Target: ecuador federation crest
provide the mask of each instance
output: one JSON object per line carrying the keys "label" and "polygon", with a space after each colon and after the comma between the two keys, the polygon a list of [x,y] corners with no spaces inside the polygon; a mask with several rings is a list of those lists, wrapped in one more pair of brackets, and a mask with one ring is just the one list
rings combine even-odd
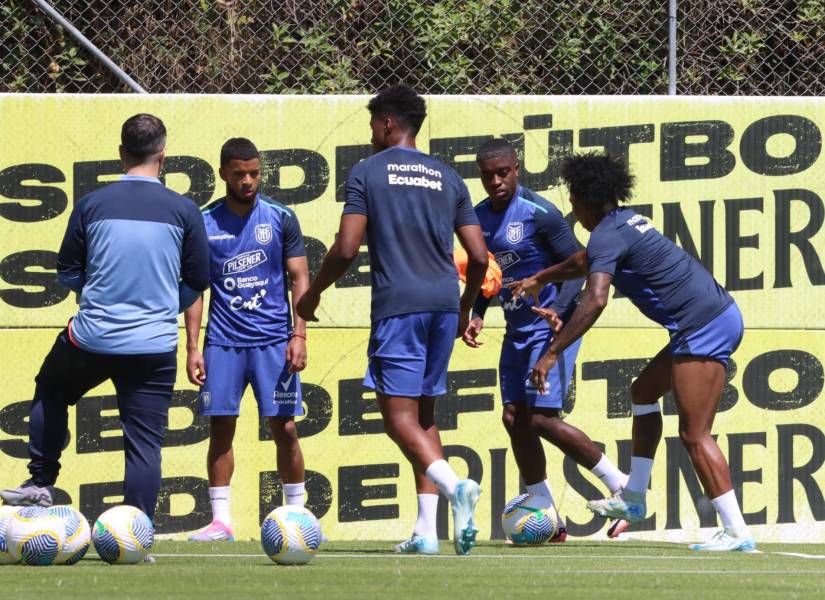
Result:
{"label": "ecuador federation crest", "polygon": [[507,227],[506,234],[507,241],[513,244],[517,243],[523,239],[523,222],[518,221],[508,223]]}
{"label": "ecuador federation crest", "polygon": [[272,230],[271,225],[267,223],[268,224],[260,224],[256,225],[255,229],[255,233],[256,241],[261,244],[266,244],[270,242],[272,238]]}

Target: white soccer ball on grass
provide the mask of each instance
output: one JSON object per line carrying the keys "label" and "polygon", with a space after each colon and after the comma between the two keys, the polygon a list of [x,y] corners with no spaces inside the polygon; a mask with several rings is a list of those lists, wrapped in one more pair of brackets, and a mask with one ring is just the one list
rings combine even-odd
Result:
{"label": "white soccer ball on grass", "polygon": [[148,516],[136,507],[125,505],[121,505],[109,509],[100,515],[95,523],[92,533],[92,537],[96,551],[103,560],[111,564],[135,564],[144,561],[153,544],[154,536],[154,527]]}
{"label": "white soccer ball on grass", "polygon": [[550,540],[557,532],[559,520],[558,515],[549,498],[530,494],[522,494],[512,499],[505,507],[502,513],[502,527],[506,535],[515,545],[528,546],[542,545]]}
{"label": "white soccer ball on grass", "polygon": [[312,512],[303,507],[287,505],[276,508],[264,519],[261,529],[261,542],[265,553],[276,563],[286,565],[306,564],[312,559],[321,543],[321,529],[320,524]]}

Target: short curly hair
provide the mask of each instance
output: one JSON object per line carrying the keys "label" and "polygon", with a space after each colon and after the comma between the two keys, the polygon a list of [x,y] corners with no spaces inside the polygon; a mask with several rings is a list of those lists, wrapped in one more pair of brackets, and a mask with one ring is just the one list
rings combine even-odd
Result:
{"label": "short curly hair", "polygon": [[402,126],[411,131],[413,135],[417,135],[426,116],[426,105],[424,99],[411,88],[403,84],[399,84],[385,89],[380,92],[369,101],[367,108],[372,116],[386,117],[390,116],[396,118]]}
{"label": "short curly hair", "polygon": [[588,205],[596,207],[602,207],[606,205],[614,205],[629,201],[632,196],[632,189],[635,178],[629,171],[627,164],[620,158],[594,152],[573,154],[564,159],[561,168],[561,177],[573,196]]}

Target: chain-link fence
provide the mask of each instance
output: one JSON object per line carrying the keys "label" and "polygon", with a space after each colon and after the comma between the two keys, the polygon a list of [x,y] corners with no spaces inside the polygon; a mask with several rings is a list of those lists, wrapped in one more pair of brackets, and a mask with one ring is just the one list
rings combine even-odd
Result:
{"label": "chain-link fence", "polygon": [[[428,94],[664,94],[668,92],[669,6],[663,0],[605,0],[548,2],[544,0],[224,0],[125,2],[118,0],[50,0],[53,6],[148,92],[231,93],[367,93],[401,80]],[[679,94],[823,95],[825,84],[825,0],[677,0],[676,79]],[[4,0],[0,12],[1,92],[125,92],[131,90],[30,0]]]}

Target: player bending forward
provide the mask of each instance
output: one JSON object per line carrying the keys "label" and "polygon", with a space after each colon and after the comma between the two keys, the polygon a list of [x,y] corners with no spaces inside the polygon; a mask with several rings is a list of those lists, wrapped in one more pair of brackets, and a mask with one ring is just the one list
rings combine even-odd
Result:
{"label": "player bending forward", "polygon": [[[561,325],[572,313],[583,281],[582,277],[566,281],[563,285],[548,284],[541,287],[535,305],[546,309],[547,321],[533,312],[526,298],[513,297],[508,287],[504,287],[498,292],[506,323],[506,333],[502,344],[499,367],[500,386],[503,405],[502,421],[509,436],[519,471],[529,493],[544,497],[555,507],[546,471],[546,459],[540,436],[546,439],[579,464],[587,468],[604,483],[611,495],[620,492],[627,479],[585,433],[561,419],[561,412],[581,341],[577,338],[566,348],[546,379],[547,386],[539,390],[529,381],[530,369],[547,349]],[[482,145],[477,156],[477,164],[483,186],[489,197],[475,207],[487,245],[494,254],[502,270],[504,283],[521,279],[550,265],[558,264],[578,252],[576,241],[562,214],[554,205],[519,183],[519,163],[513,146],[504,139],[493,139]],[[471,347],[482,345],[477,340],[490,300],[480,295],[475,305],[472,318],[462,340]],[[551,542],[563,542],[566,537],[566,530],[562,524]],[[612,535],[626,528],[626,524],[618,524],[610,530]]]}
{"label": "player bending forward", "polygon": [[[422,517],[411,538],[397,547],[400,552],[436,554],[439,550],[436,529],[436,503],[428,503],[440,490],[451,502],[454,520],[454,539],[456,554],[468,554],[477,534],[472,515],[481,490],[474,480],[460,480],[444,458],[434,415],[435,397],[446,393],[447,369],[455,338],[465,329],[488,264],[487,252],[468,192],[460,176],[443,163],[415,149],[415,138],[426,115],[425,101],[407,86],[397,86],[382,91],[368,102],[374,154],[353,168],[346,184],[346,201],[337,238],[310,288],[298,304],[299,315],[312,322],[322,292],[344,274],[356,256],[366,230],[372,283],[371,332],[368,351],[369,363],[364,385],[375,390],[386,430],[413,466]],[[459,301],[458,275],[452,259],[454,232],[469,256],[465,290]]]}
{"label": "player bending forward", "polygon": [[[588,276],[583,299],[556,340],[533,367],[531,378],[537,387],[543,386],[550,371],[569,346],[593,325],[607,304],[611,283],[647,316],[669,330],[670,342],[647,365],[631,386],[633,425],[633,445],[629,481],[622,492],[606,500],[588,502],[588,508],[597,514],[639,522],[646,514],[645,496],[656,450],[662,434],[662,419],[658,399],[672,389],[679,417],[679,433],[702,484],[724,526],[709,542],[690,545],[693,550],[728,551],[753,551],[755,547],[732,488],[728,464],[710,432],[726,377],[726,364],[743,337],[743,318],[733,299],[697,261],[653,228],[644,217],[618,205],[630,198],[633,179],[623,161],[606,156],[583,154],[567,158],[562,168],[562,177],[570,191],[570,198],[576,219],[591,233],[586,249],[554,266],[512,285],[514,295],[533,293],[543,284]],[[553,317],[545,308],[532,309],[543,317]]]}
{"label": "player bending forward", "polygon": [[277,448],[277,468],[282,480],[285,504],[304,505],[304,462],[293,417],[303,414],[299,373],[306,365],[306,323],[297,315],[291,325],[287,290],[291,281],[293,306],[309,286],[309,276],[302,234],[295,214],[278,202],[257,194],[261,175],[261,164],[256,147],[246,138],[232,138],[222,146],[220,160],[220,176],[226,183],[226,196],[203,210],[209,245],[211,289],[208,324],[203,355],[198,345],[203,306],[202,297],[185,312],[187,339],[187,372],[191,383],[201,386],[199,413],[210,417],[210,440],[207,463],[213,521],[206,529],[189,538],[193,541],[233,540],[230,506],[230,483],[234,469],[233,441],[241,398],[248,384],[252,385],[260,415],[266,417]]}

